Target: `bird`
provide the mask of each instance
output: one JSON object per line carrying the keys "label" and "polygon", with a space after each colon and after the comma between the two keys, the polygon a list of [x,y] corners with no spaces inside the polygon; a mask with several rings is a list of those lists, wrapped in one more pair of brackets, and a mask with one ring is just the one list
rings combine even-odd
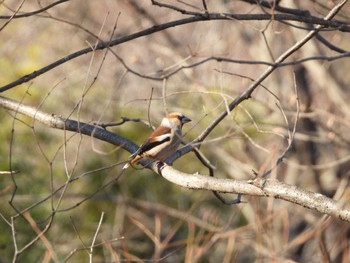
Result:
{"label": "bird", "polygon": [[129,161],[124,165],[123,170],[127,168],[141,159],[145,157],[164,162],[172,153],[176,151],[182,140],[182,128],[184,124],[192,120],[178,112],[172,112],[162,119],[160,126],[156,129],[153,132],[147,140],[140,146],[138,150],[129,157]]}

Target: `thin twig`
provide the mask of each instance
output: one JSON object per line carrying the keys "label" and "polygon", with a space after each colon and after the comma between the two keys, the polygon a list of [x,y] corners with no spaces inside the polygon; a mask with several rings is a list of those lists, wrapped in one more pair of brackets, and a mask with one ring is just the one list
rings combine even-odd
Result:
{"label": "thin twig", "polygon": [[[210,162],[200,151],[200,150],[194,147],[193,148],[194,152],[196,156],[201,162],[204,166],[208,168],[209,174],[212,177],[214,177],[214,170],[215,168]],[[238,194],[236,198],[232,200],[228,200],[223,197],[218,191],[212,191],[215,196],[223,203],[229,205],[238,204],[242,202],[241,199],[241,194]]]}
{"label": "thin twig", "polygon": [[113,127],[122,125],[127,122],[138,122],[142,123],[153,129],[156,127],[152,126],[150,127],[150,125],[149,121],[145,120],[141,118],[137,118],[121,117],[122,120],[120,122],[104,123],[92,123],[95,125],[104,128],[102,129],[106,129],[108,127]]}
{"label": "thin twig", "polygon": [[155,130],[154,126],[152,124],[150,114],[151,116],[150,111],[151,105],[154,89],[152,86],[151,91],[150,98],[149,100],[147,112],[148,124],[148,126],[154,130]]}
{"label": "thin twig", "polygon": [[164,78],[162,82],[162,100],[164,109],[166,113],[167,115],[168,113],[168,109],[166,99],[167,96],[166,91],[167,78]]}
{"label": "thin twig", "polygon": [[85,244],[85,243],[82,238],[74,222],[72,217],[70,217],[70,220],[73,227],[74,231],[78,237],[78,238],[83,246],[84,248],[83,250],[87,252],[89,254],[88,248]]}
{"label": "thin twig", "polygon": [[[17,260],[14,260],[26,250],[37,242],[41,237],[43,235],[49,230],[52,224],[54,217],[55,216],[51,216],[49,221],[46,225],[44,229],[34,238],[25,245],[20,249],[19,250],[16,244],[15,249],[15,254],[13,260],[15,263],[16,261]],[[15,224],[14,220],[13,222],[12,220],[11,223]],[[16,217],[12,217],[13,219]],[[13,224],[13,228],[15,227]],[[13,240],[16,241],[16,240],[17,239]],[[14,231],[16,234],[15,230]]]}
{"label": "thin twig", "polygon": [[[299,41],[285,52],[276,60],[274,65],[268,67],[268,69],[256,79],[256,81],[251,84],[241,95],[231,102],[228,106],[230,111],[231,111],[239,104],[243,101],[249,99],[254,90],[259,86],[261,82],[267,78],[277,67],[276,65],[280,64],[286,59],[293,54],[311,39],[314,37],[323,26],[318,26],[306,35],[303,39]],[[194,141],[194,143],[203,141],[212,131],[228,114],[226,110],[223,110],[217,117]],[[344,0],[333,8],[329,14],[325,18],[325,20],[330,20],[340,9],[348,0]]]}
{"label": "thin twig", "polygon": [[207,5],[205,0],[202,0],[202,2],[205,12],[208,13],[208,10]]}
{"label": "thin twig", "polygon": [[0,171],[0,175],[12,175],[20,173],[20,171]]}
{"label": "thin twig", "polygon": [[[283,110],[279,104],[278,106],[280,109],[285,121],[287,126],[288,136],[288,145],[281,155],[278,158],[274,166],[272,167],[261,176],[264,177],[270,174],[279,164],[283,162],[284,159],[289,152],[292,146],[294,139],[296,131],[297,123],[299,119],[300,108],[300,104],[299,99],[297,87],[295,81],[296,106],[296,114],[292,132],[290,132],[287,118]],[[295,79],[295,74],[294,77]]]}
{"label": "thin twig", "polygon": [[52,8],[58,5],[70,1],[68,0],[60,0],[46,6],[42,8],[31,12],[27,12],[19,14],[16,13],[20,13],[16,10],[10,10],[14,12],[14,15],[10,16],[6,16],[4,15],[0,16],[0,19],[16,19],[21,18],[28,17],[39,14]]}
{"label": "thin twig", "polygon": [[[268,14],[234,14],[212,13],[205,14],[196,12],[189,12],[192,16],[187,18],[171,21],[160,25],[156,25],[144,30],[125,36],[120,37],[108,42],[101,42],[95,47],[90,47],[77,51],[58,60],[42,68],[36,70],[29,74],[23,76],[16,80],[1,87],[0,88],[0,93],[29,81],[71,60],[94,51],[103,49],[114,46],[148,35],[173,27],[201,21],[214,20],[232,20],[232,19],[245,21],[254,20],[254,21],[261,20],[270,21],[273,15]],[[273,17],[274,21],[295,21],[318,25],[316,28],[319,32],[323,27],[332,28],[344,32],[350,32],[350,26],[345,23],[337,21],[330,21],[330,19],[326,19],[309,16],[299,16],[288,14],[274,14]]]}
{"label": "thin twig", "polygon": [[[62,262],[66,262],[77,252],[82,251],[86,251],[87,247],[82,247],[84,248],[76,248],[69,253],[62,261]],[[119,237],[121,238],[115,238],[110,240],[106,240],[102,242],[95,244],[94,244],[93,248],[95,248],[103,246],[107,244],[107,243],[119,241],[124,239],[124,237]]]}
{"label": "thin twig", "polygon": [[54,262],[59,262],[59,261],[54,249],[49,241],[45,236],[44,234],[39,228],[36,223],[31,216],[29,212],[26,212],[24,215],[25,218],[30,225],[40,238],[49,252],[50,253],[50,257],[52,258]]}
{"label": "thin twig", "polygon": [[22,0],[19,4],[15,11],[14,11],[13,15],[7,18],[5,18],[9,20],[7,21],[0,27],[0,31],[1,31],[9,24],[19,11],[22,7],[25,1],[26,0]]}
{"label": "thin twig", "polygon": [[93,261],[93,250],[95,246],[95,244],[97,237],[99,231],[103,221],[104,216],[104,212],[102,212],[97,228],[90,247],[90,251],[89,255],[90,263],[94,262]]}

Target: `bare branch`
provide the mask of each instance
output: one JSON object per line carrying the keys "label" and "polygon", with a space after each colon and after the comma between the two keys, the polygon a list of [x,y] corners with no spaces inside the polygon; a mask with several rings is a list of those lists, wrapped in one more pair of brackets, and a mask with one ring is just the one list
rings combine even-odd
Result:
{"label": "bare branch", "polygon": [[138,146],[130,141],[124,138],[113,133],[109,132],[105,130],[89,124],[68,119],[53,114],[49,114],[39,111],[32,107],[24,105],[13,100],[0,96],[0,105],[4,108],[24,115],[32,118],[48,126],[48,127],[58,129],[76,132],[86,135],[92,136],[105,141],[111,143],[131,152],[137,151]]}
{"label": "bare branch", "polygon": [[25,218],[29,223],[33,229],[37,234],[37,237],[40,237],[41,242],[42,241],[49,252],[50,253],[50,257],[52,258],[54,262],[59,262],[58,258],[54,250],[54,249],[49,241],[46,237],[43,231],[41,231],[37,224],[31,216],[29,212],[26,212],[24,215]]}
{"label": "bare branch", "polygon": [[274,179],[265,179],[259,177],[250,181],[241,181],[229,179],[223,179],[210,177],[198,174],[189,174],[178,171],[169,166],[164,166],[160,172],[156,164],[151,165],[153,171],[161,174],[167,180],[180,186],[192,189],[208,190],[227,193],[233,193],[245,195],[267,197],[271,197],[291,202],[327,215],[333,216],[339,219],[350,222],[350,209],[346,206],[331,199],[321,194],[301,189],[293,185],[286,184]]}
{"label": "bare branch", "polygon": [[[197,157],[205,167],[207,167],[209,172],[209,176],[214,177],[214,170],[215,168],[205,156],[201,153],[199,149],[194,147],[193,149],[195,154]],[[241,196],[239,193],[236,199],[231,200],[227,200],[222,196],[221,196],[219,192],[215,191],[212,191],[215,196],[223,203],[229,205],[237,204],[241,203]]]}
{"label": "bare branch", "polygon": [[13,15],[5,19],[9,19],[0,27],[0,31],[1,31],[9,24],[19,11],[22,7],[25,1],[26,0],[22,0],[19,4],[15,11],[14,11]]}
{"label": "bare branch", "polygon": [[0,175],[12,175],[20,173],[20,171],[0,171]]}
{"label": "bare branch", "polygon": [[276,14],[272,15],[268,14],[234,14],[212,13],[205,14],[194,12],[193,16],[186,18],[173,21],[154,26],[144,30],[106,42],[102,42],[94,47],[90,47],[77,51],[54,62],[44,67],[22,77],[10,83],[0,87],[0,92],[3,92],[14,87],[27,82],[43,74],[56,67],[76,58],[94,51],[108,48],[148,35],[173,27],[196,22],[210,20],[243,20],[241,21],[250,20],[263,20],[268,21],[272,19],[276,21],[295,21],[318,25],[317,28],[316,33],[323,28],[332,28],[344,32],[350,32],[350,26],[344,23],[337,21],[331,21],[331,18],[326,19],[309,16],[305,17],[287,14]]}
{"label": "bare branch", "polygon": [[[239,104],[243,101],[249,99],[254,90],[260,85],[262,81],[266,79],[276,68],[275,65],[281,63],[286,59],[293,54],[311,39],[316,35],[323,26],[318,26],[306,35],[303,39],[299,41],[285,52],[276,60],[274,65],[267,67],[269,68],[239,96],[228,105],[228,109],[231,111]],[[217,117],[194,141],[194,143],[200,142],[204,140],[212,131],[228,114],[227,110],[223,110]],[[333,8],[329,14],[325,18],[325,20],[330,20],[340,9],[348,0],[344,0]]]}
{"label": "bare branch", "polygon": [[20,13],[16,10],[15,12],[13,9],[14,15],[10,16],[3,16],[5,15],[0,16],[0,20],[3,19],[15,19],[27,17],[39,14],[52,8],[58,5],[70,1],[68,0],[59,0],[44,7],[40,9],[30,12],[29,12],[18,14],[16,13]]}
{"label": "bare branch", "polygon": [[93,123],[94,125],[102,127],[104,129],[106,129],[108,127],[113,127],[122,125],[127,122],[139,122],[144,124],[153,129],[156,127],[150,125],[149,121],[139,118],[133,118],[125,117],[121,117],[122,120],[118,122],[108,123]]}
{"label": "bare branch", "polygon": [[94,236],[90,247],[89,258],[91,263],[93,262],[93,250],[95,246],[97,236],[100,229],[101,225],[103,221],[104,216],[104,212],[102,212],[97,228]]}
{"label": "bare branch", "polygon": [[[187,188],[207,190],[218,192],[231,193],[242,195],[273,197],[294,203],[322,213],[330,215],[346,221],[350,221],[350,210],[345,209],[339,204],[333,200],[320,194],[300,189],[295,186],[285,184],[276,180],[257,178],[252,181],[239,181],[231,179],[222,179],[196,174],[189,174],[178,171],[171,167],[158,162],[150,162],[146,160],[140,162],[146,167],[161,175],[166,179],[176,184]],[[33,117],[52,128],[69,130],[87,135],[93,136],[104,141],[112,143],[132,152],[137,150],[137,145],[117,135],[85,123],[65,119],[57,116],[35,111],[33,108],[23,105],[18,105],[18,103],[0,96],[0,104],[7,109],[16,111],[27,116]],[[117,181],[121,174],[115,178],[75,206],[58,211],[65,211],[74,208],[94,194]],[[178,157],[177,152],[173,156]],[[49,227],[47,225],[46,232]]]}

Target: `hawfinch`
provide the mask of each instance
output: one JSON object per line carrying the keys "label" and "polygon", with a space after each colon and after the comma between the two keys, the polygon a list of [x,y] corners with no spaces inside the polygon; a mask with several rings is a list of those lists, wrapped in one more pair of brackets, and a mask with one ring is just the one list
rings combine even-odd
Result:
{"label": "hawfinch", "polygon": [[159,161],[163,161],[167,158],[173,153],[174,153],[181,142],[182,138],[182,125],[192,120],[182,114],[177,112],[173,112],[164,117],[160,125],[140,147],[136,152],[129,157],[129,161],[122,169],[127,169],[131,165],[135,163],[142,158],[145,157],[151,158]]}

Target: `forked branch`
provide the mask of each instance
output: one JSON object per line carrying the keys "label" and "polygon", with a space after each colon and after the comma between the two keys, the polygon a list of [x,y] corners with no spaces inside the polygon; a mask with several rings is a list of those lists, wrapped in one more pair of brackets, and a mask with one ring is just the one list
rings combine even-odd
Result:
{"label": "forked branch", "polygon": [[[156,162],[150,163],[146,161],[143,164],[156,173],[159,174],[169,181],[176,184],[190,189],[207,190],[226,193],[240,194],[250,196],[272,197],[294,203],[313,210],[350,222],[350,210],[344,205],[321,194],[305,190],[276,180],[263,178],[257,178],[254,180],[244,180],[224,179],[216,178],[205,175],[184,173],[173,168]],[[125,138],[121,136],[89,124],[67,119],[54,115],[45,113],[15,101],[0,96],[0,106],[8,110],[16,112],[32,118],[52,128],[66,130],[84,134],[121,147],[129,152],[133,152],[137,150],[138,146]],[[175,159],[180,157],[182,154],[174,153]]]}

